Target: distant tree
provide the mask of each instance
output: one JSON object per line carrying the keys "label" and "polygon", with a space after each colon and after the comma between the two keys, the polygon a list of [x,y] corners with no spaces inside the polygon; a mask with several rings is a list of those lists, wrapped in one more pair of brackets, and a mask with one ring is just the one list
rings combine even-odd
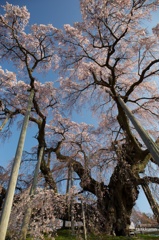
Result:
{"label": "distant tree", "polygon": [[158,225],[158,224],[153,214],[144,213],[142,212],[138,209],[134,208],[132,212],[132,216],[131,218],[134,223],[135,223],[136,227],[138,227],[143,224],[147,225],[148,226],[153,225],[151,226],[157,225]]}

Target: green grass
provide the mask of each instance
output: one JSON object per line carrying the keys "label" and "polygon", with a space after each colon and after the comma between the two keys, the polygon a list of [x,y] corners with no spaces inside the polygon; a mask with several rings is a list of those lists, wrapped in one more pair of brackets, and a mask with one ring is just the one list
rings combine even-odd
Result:
{"label": "green grass", "polygon": [[137,236],[137,239],[141,240],[139,239],[144,240],[152,240],[150,239],[154,240],[153,239],[159,240],[159,236],[154,236],[156,235],[152,236],[154,235],[144,235],[140,234]]}
{"label": "green grass", "polygon": [[[156,240],[154,239],[159,240],[159,236],[147,235],[138,234],[137,236],[131,237],[118,237],[108,236],[103,234],[99,235],[95,235],[97,236],[90,234],[92,235],[88,235],[87,239],[90,240]],[[77,236],[72,236],[71,234],[71,230],[66,230],[67,229],[63,230],[58,230],[57,235],[59,236],[55,237],[55,240],[80,240],[84,239],[83,235],[82,234],[79,236],[75,235]]]}
{"label": "green grass", "polygon": [[68,240],[66,239],[70,240],[68,239],[72,240],[76,240],[77,238],[77,237],[72,235],[71,232],[71,230],[65,229],[61,230],[63,229],[61,229],[57,231],[57,235],[59,236],[55,237],[55,240]]}
{"label": "green grass", "polygon": [[[137,234],[137,236],[131,237],[118,237],[108,236],[104,234],[97,235],[89,234],[88,233],[87,239],[90,240],[159,240],[159,236],[155,236],[148,234]],[[71,230],[67,229],[61,229],[57,231],[57,237],[56,235],[55,240],[84,240],[84,238],[83,234],[77,235],[78,234],[74,235],[71,234]],[[29,237],[28,236],[27,240],[33,240],[33,238]],[[51,239],[46,237],[45,240],[49,240]]]}

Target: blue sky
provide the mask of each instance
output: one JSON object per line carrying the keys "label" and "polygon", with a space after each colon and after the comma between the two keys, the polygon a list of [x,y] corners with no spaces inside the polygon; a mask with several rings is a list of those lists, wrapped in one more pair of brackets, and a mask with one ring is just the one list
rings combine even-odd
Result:
{"label": "blue sky", "polygon": [[[40,24],[47,24],[51,23],[52,24],[56,27],[58,28],[62,28],[63,24],[73,24],[73,22],[80,21],[81,18],[79,4],[79,0],[8,0],[8,2],[12,4],[21,6],[26,5],[31,15],[30,21],[30,25],[35,23]],[[18,142],[19,132],[15,126],[14,128],[12,138],[4,143],[2,141],[0,144],[0,165],[6,166],[13,157],[14,157],[17,143]],[[141,193],[138,200],[137,204],[141,210],[141,211],[146,212],[150,212],[150,208],[145,197],[144,198],[144,194]],[[30,141],[30,137],[32,138],[32,142],[36,140],[33,139],[33,134],[32,129],[30,129],[27,135],[27,137],[25,145],[25,150],[29,150],[26,147],[29,146]],[[84,112],[83,115],[80,116],[80,120],[84,122],[85,114]],[[6,1],[2,0],[0,0],[0,5],[5,5]],[[153,18],[155,22],[158,18],[158,14],[155,14]],[[7,68],[7,65],[5,65],[5,68]],[[8,70],[12,70],[10,69],[8,68]]]}
{"label": "blue sky", "polygon": [[[73,24],[73,22],[78,21],[81,19],[79,4],[78,0],[44,0],[46,1],[40,0],[33,0],[35,1],[27,0],[11,0],[7,2],[14,5],[24,6],[25,5],[29,11],[30,13],[30,20],[29,25],[31,25],[35,23],[40,24],[47,24],[52,23],[55,27],[60,28],[66,23]],[[13,132],[14,132],[11,138],[11,139],[6,140],[3,144],[3,142],[0,143],[0,158],[1,160],[0,165],[5,166],[7,166],[10,160],[14,157],[19,135],[19,131],[15,125],[13,128]],[[31,141],[35,145],[37,144],[33,137],[33,130],[29,129],[26,140],[25,145],[25,150],[29,150],[30,142],[30,138],[32,139]],[[10,66],[6,63],[2,65],[4,69],[7,69],[11,71],[15,69],[10,65]],[[0,5],[5,5],[6,1],[2,0],[0,0]],[[57,75],[50,76],[46,76],[52,79],[52,76],[55,80],[56,76]],[[83,118],[84,121],[84,116],[82,117],[81,115],[81,119]],[[34,130],[35,132],[36,134],[36,130]]]}
{"label": "blue sky", "polygon": [[[52,23],[55,27],[60,28],[62,27],[64,23],[68,23],[71,24],[76,21],[79,21],[81,17],[79,5],[79,1],[77,0],[8,0],[7,2],[14,5],[24,6],[25,5],[29,11],[31,15],[30,22],[31,24],[35,23],[40,24],[47,24]],[[0,0],[0,5],[5,5],[6,1],[2,0]]]}

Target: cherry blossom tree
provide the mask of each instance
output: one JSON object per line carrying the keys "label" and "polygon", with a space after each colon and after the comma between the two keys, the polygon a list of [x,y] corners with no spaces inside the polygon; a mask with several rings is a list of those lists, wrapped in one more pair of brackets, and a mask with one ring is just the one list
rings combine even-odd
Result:
{"label": "cherry blossom tree", "polygon": [[[47,192],[48,196],[56,195],[58,191],[58,181],[62,181],[66,172],[70,168],[74,172],[75,184],[78,190],[72,195],[74,187],[67,193],[65,201],[60,202],[61,195],[52,203],[49,197],[46,205],[47,213],[43,219],[45,229],[50,223],[50,213],[55,201],[63,208],[63,213],[55,212],[57,217],[64,220],[68,219],[70,204],[74,210],[73,216],[76,220],[82,218],[82,207],[76,198],[79,194],[88,195],[88,200],[84,200],[86,207],[85,211],[86,227],[89,231],[103,231],[108,234],[127,235],[131,214],[139,193],[139,186],[146,184],[147,194],[149,189],[149,183],[159,183],[158,178],[153,176],[142,176],[144,170],[148,171],[151,162],[155,164],[153,158],[143,141],[130,122],[120,102],[119,97],[124,101],[135,116],[152,137],[156,140],[158,136],[158,82],[157,84],[159,58],[157,49],[158,43],[158,24],[151,32],[143,27],[143,22],[150,19],[152,12],[158,9],[159,1],[155,0],[136,0],[122,1],[116,0],[112,1],[106,0],[80,0],[81,10],[83,21],[76,23],[72,26],[66,24],[63,31],[55,28],[51,25],[33,25],[27,34],[25,28],[29,20],[29,13],[25,7],[20,8],[7,3],[4,7],[5,13],[0,19],[1,39],[0,43],[1,59],[12,61],[16,68],[24,71],[23,80],[18,80],[20,75],[1,69],[0,74],[1,88],[0,92],[1,122],[1,129],[10,128],[10,122],[26,114],[26,105],[29,93],[26,89],[34,89],[34,94],[29,118],[30,126],[37,126],[37,146],[33,146],[33,153],[37,154],[37,160],[41,148],[45,148],[40,168],[46,186],[50,188]],[[66,111],[77,107],[81,112],[84,106],[98,118],[98,126],[95,127],[85,123],[78,123],[71,121]],[[36,234],[42,237],[42,220],[38,219],[38,214],[34,214],[35,209],[42,209],[42,217],[45,211],[42,205],[37,206],[39,200],[34,200],[42,194],[38,191],[33,198],[33,205],[30,227],[37,223]],[[38,73],[51,71],[49,69],[58,69],[60,75],[58,88],[55,88],[52,82],[39,82]],[[23,213],[14,214],[18,208],[16,204],[12,211],[13,215],[22,218]],[[151,198],[151,192],[146,196]],[[68,205],[68,198],[72,199]],[[15,225],[9,224],[16,229]],[[55,220],[51,220],[53,225]],[[22,226],[18,226],[19,231]]]}
{"label": "cherry blossom tree", "polygon": [[[24,214],[27,209],[28,203],[32,204],[33,211],[32,212],[32,216],[30,223],[29,234],[36,239],[45,239],[43,234],[47,234],[50,237],[55,236],[57,228],[61,227],[60,226],[60,220],[56,218],[56,213],[57,209],[60,205],[62,206],[61,202],[66,202],[57,194],[55,194],[53,190],[52,190],[37,188],[36,193],[32,198],[33,199],[30,199],[29,194],[29,189],[24,191],[21,195],[17,194],[15,197],[13,207],[9,224],[9,231],[10,235],[9,236],[13,239],[19,239],[19,235],[21,230],[21,222],[22,224]],[[61,214],[62,214],[65,208],[61,208]],[[58,203],[58,206],[55,204]],[[16,217],[16,222],[15,219],[15,215]]]}
{"label": "cherry blossom tree", "polygon": [[[110,191],[106,196],[111,198],[111,205],[104,201],[107,205],[104,211],[102,207],[100,211],[111,217],[106,220],[106,227],[109,233],[109,226],[115,226],[116,235],[125,234],[132,208],[138,196],[138,190],[137,185],[140,168],[145,168],[149,160],[155,161],[151,158],[147,158],[149,151],[131,124],[121,104],[120,98],[126,103],[132,111],[135,117],[140,119],[140,121],[146,130],[157,140],[158,129],[158,112],[157,108],[158,102],[158,84],[156,80],[158,76],[158,68],[159,58],[157,49],[158,43],[158,25],[154,27],[152,32],[145,28],[143,22],[151,19],[151,13],[158,9],[159,1],[105,1],[100,0],[94,1],[90,0],[86,1],[80,1],[83,21],[72,26],[68,25],[64,25],[65,31],[59,35],[60,47],[59,52],[61,59],[61,73],[63,73],[63,77],[61,77],[61,87],[67,91],[66,95],[66,99],[70,105],[74,103],[81,107],[85,103],[89,102],[95,114],[102,117],[99,131],[106,133],[101,136],[106,138],[110,127],[112,134],[112,148],[118,157],[118,163],[110,179],[109,187]],[[154,145],[156,149],[158,158],[158,148]]]}
{"label": "cherry blossom tree", "polygon": [[132,212],[131,220],[135,223],[136,227],[140,227],[144,223],[146,228],[146,225],[149,226],[155,226],[159,223],[156,222],[156,220],[152,214],[148,214],[141,212],[138,208],[134,208]]}

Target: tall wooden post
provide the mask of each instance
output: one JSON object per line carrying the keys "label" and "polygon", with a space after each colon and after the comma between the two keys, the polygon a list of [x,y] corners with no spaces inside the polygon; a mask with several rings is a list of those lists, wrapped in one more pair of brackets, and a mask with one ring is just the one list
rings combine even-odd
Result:
{"label": "tall wooden post", "polygon": [[[72,235],[76,234],[75,233],[75,228],[74,213],[74,208],[73,203],[74,205],[73,196],[71,196],[71,207],[70,205],[71,210],[70,208],[71,214],[71,227]],[[71,186],[72,188],[74,183],[73,180],[73,169],[71,165]]]}
{"label": "tall wooden post", "polygon": [[152,157],[156,163],[157,164],[159,165],[159,150],[156,143],[155,143],[146,131],[141,125],[135,118],[132,113],[121,98],[118,95],[118,101],[128,117],[134,126],[136,130],[139,134],[141,138],[145,144],[152,156]]}
{"label": "tall wooden post", "polygon": [[23,220],[21,231],[21,239],[19,240],[26,240],[26,236],[27,234],[28,228],[30,221],[32,210],[32,199],[35,193],[38,177],[38,175],[41,163],[43,156],[44,151],[44,147],[41,147],[39,152],[38,161],[36,165],[36,167],[34,173],[33,183],[32,184],[29,195],[30,196],[30,200],[27,207]]}
{"label": "tall wooden post", "polygon": [[10,178],[6,196],[3,208],[0,223],[0,240],[5,240],[5,238],[9,221],[13,200],[14,194],[18,176],[21,160],[26,136],[29,119],[30,114],[33,101],[34,93],[34,89],[32,88],[30,92],[27,109],[24,119],[21,131],[17,148],[14,161]]}
{"label": "tall wooden post", "polygon": [[82,214],[83,224],[84,236],[84,240],[87,240],[87,230],[86,225],[85,212],[83,201],[81,198],[81,200]]}

